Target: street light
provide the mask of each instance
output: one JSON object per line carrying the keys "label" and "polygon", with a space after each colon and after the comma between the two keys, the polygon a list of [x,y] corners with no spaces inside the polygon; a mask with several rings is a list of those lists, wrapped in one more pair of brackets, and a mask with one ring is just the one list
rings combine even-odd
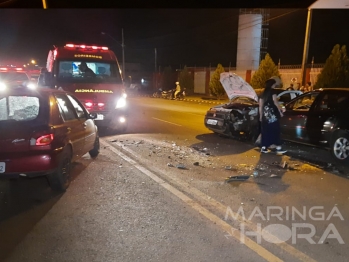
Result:
{"label": "street light", "polygon": [[105,32],[101,32],[102,35],[106,35],[108,36],[122,47],[122,76],[125,81],[125,63],[124,50],[125,44],[124,46],[124,41],[123,28],[122,30],[122,43],[120,43],[113,37],[109,34]]}

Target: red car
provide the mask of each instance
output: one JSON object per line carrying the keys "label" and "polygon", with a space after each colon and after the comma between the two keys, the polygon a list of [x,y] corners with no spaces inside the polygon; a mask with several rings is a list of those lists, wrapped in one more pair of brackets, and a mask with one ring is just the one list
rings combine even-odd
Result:
{"label": "red car", "polygon": [[21,176],[33,177],[45,175],[52,189],[58,191],[65,191],[69,184],[69,176],[72,162],[87,153],[92,157],[96,157],[99,153],[99,140],[98,131],[94,121],[96,114],[90,114],[82,104],[70,93],[54,89],[45,88],[33,90],[26,87],[0,89],[0,178],[17,178]]}

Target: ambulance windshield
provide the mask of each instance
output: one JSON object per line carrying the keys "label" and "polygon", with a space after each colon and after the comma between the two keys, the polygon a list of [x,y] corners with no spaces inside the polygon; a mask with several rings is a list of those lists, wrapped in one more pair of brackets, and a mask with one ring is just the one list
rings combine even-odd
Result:
{"label": "ambulance windshield", "polygon": [[119,68],[116,63],[99,62],[91,61],[58,61],[58,81],[62,82],[77,83],[81,82],[86,83],[122,83],[122,81],[120,73]]}

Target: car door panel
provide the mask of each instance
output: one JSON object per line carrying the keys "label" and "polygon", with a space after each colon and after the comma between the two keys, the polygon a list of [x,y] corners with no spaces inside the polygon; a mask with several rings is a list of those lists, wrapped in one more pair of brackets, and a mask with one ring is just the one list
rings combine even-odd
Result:
{"label": "car door panel", "polygon": [[[307,127],[311,136],[310,138],[313,143],[317,144],[323,140],[323,134],[325,122],[328,121],[333,122],[333,121],[341,110],[345,107],[345,103],[347,103],[349,97],[347,92],[324,91],[318,98],[314,104],[314,106],[309,118],[307,125]],[[347,99],[345,100],[341,102],[342,99]]]}
{"label": "car door panel", "polygon": [[304,110],[293,110],[288,112],[286,111],[280,121],[281,125],[281,130],[282,134],[286,139],[303,141],[305,140],[307,136],[306,129],[306,125],[308,112]]}
{"label": "car door panel", "polygon": [[83,126],[84,126],[84,147],[82,155],[90,151],[94,146],[95,141],[96,137],[96,130],[94,120],[90,119],[89,120],[88,113],[84,108],[78,99],[71,95],[67,95],[73,105],[77,114],[79,118],[79,121],[81,121]]}
{"label": "car door panel", "polygon": [[308,123],[309,119],[309,113],[317,94],[308,93],[303,95],[296,99],[291,101],[290,103],[286,105],[286,111],[280,121],[282,137],[286,139],[298,142],[302,142],[306,143],[309,142],[309,131],[307,127],[309,127]]}
{"label": "car door panel", "polygon": [[67,137],[71,144],[73,149],[73,159],[79,158],[84,154],[85,132],[84,122],[79,120],[74,108],[67,96],[64,94],[56,94],[56,98],[59,110],[62,117],[64,121],[64,126],[66,127],[66,131]]}

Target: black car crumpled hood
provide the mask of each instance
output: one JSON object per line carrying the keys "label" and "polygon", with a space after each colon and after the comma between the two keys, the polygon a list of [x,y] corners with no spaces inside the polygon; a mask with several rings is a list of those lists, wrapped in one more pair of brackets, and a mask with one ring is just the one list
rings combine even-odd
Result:
{"label": "black car crumpled hood", "polygon": [[258,111],[258,104],[257,102],[253,103],[239,103],[233,102],[231,103],[230,103],[218,105],[212,108],[213,109],[216,111],[229,113],[230,112],[233,110],[235,110],[242,114],[246,112],[247,111],[252,111],[250,110],[257,109]]}

